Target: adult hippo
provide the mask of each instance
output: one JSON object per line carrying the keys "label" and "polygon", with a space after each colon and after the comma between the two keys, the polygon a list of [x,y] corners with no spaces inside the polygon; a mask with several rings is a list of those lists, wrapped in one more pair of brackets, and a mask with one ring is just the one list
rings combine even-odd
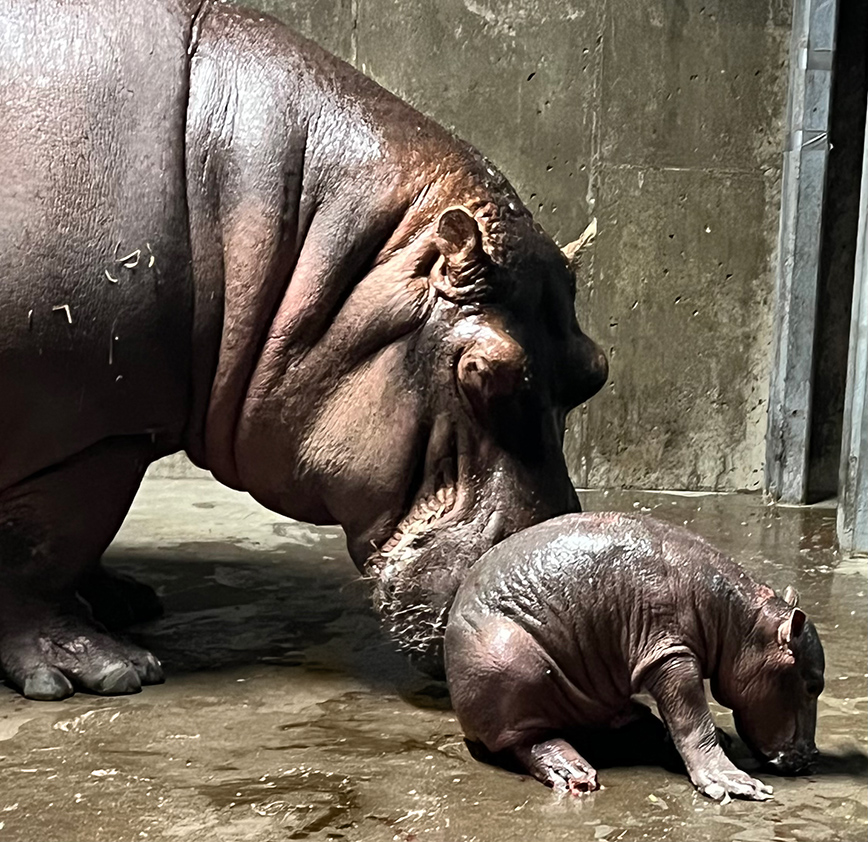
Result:
{"label": "adult hippo", "polygon": [[97,561],[125,516],[148,463],[181,448],[219,480],[285,515],[314,523],[343,525],[355,564],[374,581],[375,601],[398,645],[436,669],[447,609],[468,567],[502,536],[579,506],[561,452],[565,412],[598,391],[607,376],[606,358],[574,321],[574,280],[558,248],[534,223],[507,181],[481,155],[357,72],[270,18],[220,4],[179,0],[1,0],[0,5],[0,598],[0,662],[7,678],[33,699],[59,699],[78,689],[121,694],[162,679],[159,664],[149,653],[112,638],[97,620],[140,617],[153,592],[109,574]]}

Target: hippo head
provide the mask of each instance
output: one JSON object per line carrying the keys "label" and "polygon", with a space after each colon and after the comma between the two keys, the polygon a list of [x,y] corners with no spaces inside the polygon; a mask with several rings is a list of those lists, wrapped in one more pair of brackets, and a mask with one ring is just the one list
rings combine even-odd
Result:
{"label": "hippo head", "polygon": [[511,193],[497,198],[473,196],[409,210],[366,262],[364,273],[335,305],[326,329],[293,360],[267,350],[280,364],[280,378],[250,389],[236,442],[241,485],[269,507],[296,518],[319,523],[337,522],[345,529],[352,559],[373,582],[375,603],[397,644],[434,672],[442,669],[442,637],[449,605],[470,564],[502,537],[549,517],[580,509],[561,451],[567,412],[599,390],[607,378],[607,362],[602,350],[579,330],[574,311],[575,279],[563,254]]}
{"label": "hippo head", "polygon": [[549,517],[580,509],[561,453],[566,412],[592,395],[605,383],[608,362],[600,349],[580,331],[574,313],[575,281],[562,255],[551,241],[525,217],[519,247],[509,248],[495,239],[496,209],[490,206],[475,212],[459,205],[440,212],[418,263],[429,317],[407,345],[403,360],[404,388],[417,395],[411,421],[402,418],[390,434],[397,437],[415,428],[415,438],[394,464],[403,466],[391,479],[401,490],[382,507],[371,507],[361,528],[348,527],[352,555],[375,580],[375,599],[396,640],[430,671],[439,671],[441,638],[451,600],[468,567],[486,550],[506,535]]}
{"label": "hippo head", "polygon": [[737,731],[757,758],[782,774],[799,774],[808,772],[817,752],[815,737],[818,698],[824,687],[824,652],[816,629],[797,605],[798,598],[795,590],[788,586],[783,599],[772,594],[761,608],[752,638],[736,657],[735,667],[712,682],[713,693],[720,702],[732,708]]}

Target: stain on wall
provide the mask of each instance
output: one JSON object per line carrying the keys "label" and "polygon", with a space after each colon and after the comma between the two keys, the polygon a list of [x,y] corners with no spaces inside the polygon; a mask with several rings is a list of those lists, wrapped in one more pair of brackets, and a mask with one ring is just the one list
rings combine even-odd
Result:
{"label": "stain on wall", "polygon": [[777,232],[791,2],[777,0],[401,0],[247,0],[249,4],[276,15],[479,147],[505,172],[539,220],[562,245],[575,239],[594,215],[599,220],[596,246],[584,260],[576,309],[583,327],[610,352],[611,378],[604,392],[571,415],[565,447],[574,480],[579,486],[734,490],[761,486],[773,292],[773,259]]}

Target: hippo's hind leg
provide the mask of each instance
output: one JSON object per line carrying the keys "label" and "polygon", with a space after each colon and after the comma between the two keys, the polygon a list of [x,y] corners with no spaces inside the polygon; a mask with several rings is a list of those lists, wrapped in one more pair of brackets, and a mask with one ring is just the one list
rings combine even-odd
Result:
{"label": "hippo's hind leg", "polygon": [[534,777],[556,790],[575,794],[597,790],[599,786],[596,771],[562,735],[575,725],[575,702],[567,697],[566,681],[559,669],[529,633],[512,621],[503,617],[472,618],[457,617],[449,620],[445,643],[447,675],[453,706],[469,740],[481,742],[495,757],[504,755],[515,760]]}
{"label": "hippo's hind leg", "polygon": [[163,614],[162,603],[153,588],[123,573],[111,569],[98,562],[95,568],[79,586],[78,593],[89,605],[95,619],[110,630],[121,629],[134,624],[160,618]]}
{"label": "hippo's hind leg", "polygon": [[536,778],[557,791],[578,794],[595,791],[600,788],[596,770],[564,738],[556,738],[530,744],[525,743],[516,746],[513,750],[516,757]]}
{"label": "hippo's hind leg", "polygon": [[108,438],[65,461],[0,492],[0,670],[31,699],[59,699],[71,694],[75,687],[102,694],[134,693],[144,684],[163,680],[159,661],[143,649],[114,639],[93,623],[91,615],[76,593],[117,531],[131,503],[146,468],[149,437]]}

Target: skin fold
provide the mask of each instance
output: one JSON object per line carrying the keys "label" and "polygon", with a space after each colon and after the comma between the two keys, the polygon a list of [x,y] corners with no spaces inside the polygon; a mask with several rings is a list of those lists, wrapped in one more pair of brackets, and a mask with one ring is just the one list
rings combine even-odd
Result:
{"label": "skin fold", "polygon": [[59,699],[79,688],[106,693],[131,692],[162,677],[157,659],[111,635],[105,628],[153,615],[158,606],[150,589],[104,571],[98,558],[118,530],[149,462],[181,448],[223,483],[248,492],[275,512],[317,524],[341,524],[354,562],[372,585],[375,604],[396,644],[432,673],[442,672],[442,639],[448,608],[471,563],[504,536],[548,517],[580,509],[561,452],[566,412],[598,391],[608,375],[605,355],[575,322],[573,275],[556,245],[535,223],[507,181],[484,157],[345,64],[266,16],[204,0],[0,0],[0,593],[0,668],[30,698]]}
{"label": "skin fold", "polygon": [[778,597],[770,587],[754,582],[738,564],[689,531],[646,517],[613,513],[565,514],[509,537],[483,556],[462,583],[450,614],[445,641],[447,675],[453,705],[467,737],[558,790],[580,793],[599,789],[597,771],[580,754],[582,739],[653,715],[631,697],[644,690],[650,693],[697,790],[718,801],[734,797],[766,801],[773,789],[735,767],[721,748],[706,699],[703,680],[709,679],[715,700],[732,709],[738,734],[759,759],[784,775],[806,772],[817,753],[815,742],[817,699],[823,688],[824,653],[815,628],[797,605],[798,597],[791,587]]}

